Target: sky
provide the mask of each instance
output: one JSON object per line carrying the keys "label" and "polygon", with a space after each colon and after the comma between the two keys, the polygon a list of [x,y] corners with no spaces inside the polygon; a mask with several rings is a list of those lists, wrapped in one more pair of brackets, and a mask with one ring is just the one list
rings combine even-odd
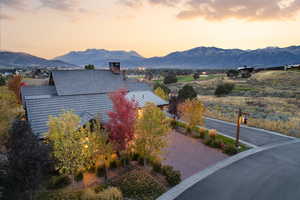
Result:
{"label": "sky", "polygon": [[294,45],[300,45],[300,0],[0,0],[0,49],[18,52],[26,52],[38,56],[50,59],[67,53],[71,51],[82,51],[90,48],[113,50],[135,50],[144,57],[163,56],[171,52],[185,50],[200,46],[213,46],[223,48],[253,49],[274,46],[284,47]]}

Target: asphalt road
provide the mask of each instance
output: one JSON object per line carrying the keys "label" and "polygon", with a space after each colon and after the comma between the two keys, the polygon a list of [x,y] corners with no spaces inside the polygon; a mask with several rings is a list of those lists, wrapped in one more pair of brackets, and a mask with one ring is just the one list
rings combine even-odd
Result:
{"label": "asphalt road", "polygon": [[[262,129],[257,129],[249,127],[241,127],[240,132],[240,139],[251,144],[253,144],[256,146],[261,146],[273,144],[280,143],[292,140],[294,139],[286,137],[283,135],[284,136],[276,135],[269,132],[271,131],[266,131]],[[213,129],[215,129],[220,132],[224,134],[232,137],[236,137],[236,125],[218,120],[214,120],[212,119],[206,118],[205,123],[205,127]]]}
{"label": "asphalt road", "polygon": [[200,181],[188,189],[177,197],[176,200],[233,200],[237,199],[248,200],[293,200],[300,199],[300,142],[284,145],[259,152],[239,160],[228,166],[219,170],[211,175]]}

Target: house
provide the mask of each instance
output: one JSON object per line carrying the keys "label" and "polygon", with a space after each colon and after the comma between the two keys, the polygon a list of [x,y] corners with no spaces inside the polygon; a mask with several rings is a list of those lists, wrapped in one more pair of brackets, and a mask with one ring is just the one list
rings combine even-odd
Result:
{"label": "house", "polygon": [[158,106],[163,107],[169,103],[154,94],[148,84],[139,81],[135,79],[130,79],[126,77],[126,74],[121,72],[120,67],[116,66],[111,66],[109,70],[59,70],[51,72],[49,81],[49,85],[41,86],[25,86],[21,88],[21,96],[27,119],[31,126],[33,133],[42,138],[48,130],[48,125],[47,125],[49,116],[57,116],[65,110],[71,110],[79,116],[80,116],[82,126],[83,125],[100,115],[101,121],[105,124],[109,119],[107,112],[112,110],[112,103],[107,94],[122,88],[126,89],[128,92],[126,96],[128,99],[132,99],[137,102],[139,107],[143,107],[146,102],[153,102]]}
{"label": "house", "polygon": [[13,74],[18,74],[19,73],[18,70],[14,69],[0,69],[0,75],[5,76],[5,77],[15,75]]}

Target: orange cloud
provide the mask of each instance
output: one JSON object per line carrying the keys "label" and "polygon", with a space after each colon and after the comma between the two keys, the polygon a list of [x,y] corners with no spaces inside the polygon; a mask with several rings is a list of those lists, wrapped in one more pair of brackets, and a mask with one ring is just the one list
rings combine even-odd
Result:
{"label": "orange cloud", "polygon": [[14,20],[15,18],[11,16],[1,13],[0,14],[0,20]]}
{"label": "orange cloud", "polygon": [[271,20],[286,19],[291,18],[298,14],[300,10],[300,0],[190,0],[185,3],[185,8],[176,16],[180,19],[190,19],[200,17],[209,20],[220,20],[229,18],[233,18],[244,19],[252,21],[259,20]]}

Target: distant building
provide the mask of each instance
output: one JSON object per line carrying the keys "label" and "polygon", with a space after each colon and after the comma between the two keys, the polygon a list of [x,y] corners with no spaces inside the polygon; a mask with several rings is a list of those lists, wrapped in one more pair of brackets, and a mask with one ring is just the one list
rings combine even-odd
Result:
{"label": "distant building", "polygon": [[0,69],[0,74],[3,76],[13,76],[11,75],[19,74],[19,72],[15,69]]}
{"label": "distant building", "polygon": [[300,69],[300,64],[294,64],[292,65],[286,65],[284,66],[284,70],[294,69],[298,69],[296,68]]}

